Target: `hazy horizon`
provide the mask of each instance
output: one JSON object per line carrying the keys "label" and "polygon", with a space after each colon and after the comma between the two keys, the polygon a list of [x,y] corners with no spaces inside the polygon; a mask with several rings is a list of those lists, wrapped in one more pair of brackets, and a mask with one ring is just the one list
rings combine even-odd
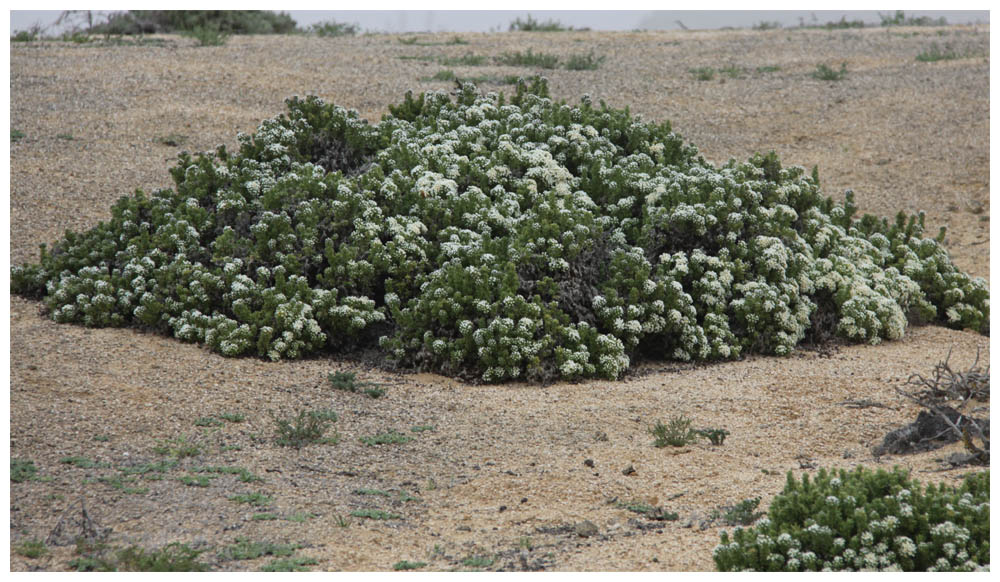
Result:
{"label": "hazy horizon", "polygon": [[[539,21],[555,20],[566,26],[599,30],[652,30],[747,28],[763,22],[776,22],[785,27],[833,22],[844,18],[849,21],[860,20],[877,26],[880,22],[879,11],[839,10],[743,10],[737,11],[715,10],[671,11],[624,10],[620,11],[498,10],[471,11],[419,10],[402,11],[392,10],[346,11],[284,10],[303,28],[315,23],[328,20],[356,24],[365,32],[474,32],[507,31],[512,20],[529,16]],[[58,34],[63,31],[52,27],[63,11],[13,10],[9,12],[11,33],[38,25],[47,29],[46,34]],[[949,24],[989,23],[989,11],[979,10],[955,11],[917,11],[906,11],[907,16],[918,17],[945,18]],[[111,11],[94,11],[95,19],[102,18]]]}

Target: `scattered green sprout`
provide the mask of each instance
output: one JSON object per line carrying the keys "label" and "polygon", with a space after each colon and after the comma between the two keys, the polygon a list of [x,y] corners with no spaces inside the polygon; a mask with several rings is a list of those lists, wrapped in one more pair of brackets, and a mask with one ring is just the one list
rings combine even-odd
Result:
{"label": "scattered green sprout", "polygon": [[304,572],[310,570],[305,566],[318,564],[318,561],[314,558],[302,556],[276,559],[261,567],[260,571],[265,572]]}
{"label": "scattered green sprout", "polygon": [[296,550],[301,548],[301,544],[279,544],[271,542],[254,542],[244,537],[237,537],[234,544],[224,547],[218,554],[218,558],[223,561],[242,560],[250,560],[265,556],[282,557],[291,556]]}
{"label": "scattered green sprout", "polygon": [[10,481],[17,483],[21,483],[27,481],[36,479],[37,472],[37,468],[32,460],[17,459],[11,458],[10,463]]}
{"label": "scattered green sprout", "polygon": [[559,58],[555,55],[543,53],[534,53],[530,47],[525,53],[519,51],[511,52],[506,52],[495,58],[498,64],[510,66],[535,67],[545,69],[553,69],[557,67],[559,63]]}
{"label": "scattered green sprout", "polygon": [[361,518],[366,518],[376,520],[392,520],[401,519],[400,515],[381,510],[373,509],[361,509],[359,510],[352,511],[350,515]]}
{"label": "scattered green sprout", "polygon": [[398,562],[393,565],[393,570],[398,571],[416,570],[424,567],[428,564],[424,562],[412,562],[405,560],[403,560]]}
{"label": "scattered green sprout", "polygon": [[302,410],[294,417],[290,419],[280,418],[275,418],[276,428],[276,434],[275,441],[279,446],[299,448],[312,444],[336,444],[339,438],[336,434],[331,437],[324,436],[331,423],[336,420],[336,414],[329,410],[311,411]]}
{"label": "scattered green sprout", "polygon": [[24,541],[14,549],[17,554],[30,559],[36,559],[49,552],[48,551],[44,542],[36,539]]}
{"label": "scattered green sprout", "polygon": [[844,79],[847,73],[846,63],[842,63],[839,70],[835,70],[824,64],[818,64],[816,70],[811,73],[811,76],[816,79],[826,81],[838,81]]}
{"label": "scattered green sprout", "polygon": [[387,433],[383,433],[370,437],[359,437],[360,442],[369,446],[375,446],[389,444],[401,444],[413,440],[412,438],[404,434],[393,431]]}
{"label": "scattered green sprout", "polygon": [[162,441],[152,449],[157,454],[179,459],[190,457],[195,457],[201,454],[201,449],[198,444],[187,441],[187,437],[183,436]]}
{"label": "scattered green sprout", "polygon": [[260,507],[269,505],[273,502],[273,498],[262,492],[250,492],[252,493],[240,494],[228,497],[228,499],[235,502],[248,504]]}
{"label": "scattered green sprout", "polygon": [[718,446],[723,444],[726,438],[730,433],[728,430],[715,428],[707,428],[701,429],[695,431],[697,435],[708,439],[712,445]]}

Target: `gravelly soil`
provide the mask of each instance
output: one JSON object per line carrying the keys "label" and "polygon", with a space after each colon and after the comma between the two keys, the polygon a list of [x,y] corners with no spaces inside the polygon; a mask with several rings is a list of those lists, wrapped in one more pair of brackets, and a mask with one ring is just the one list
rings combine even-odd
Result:
{"label": "gravelly soil", "polygon": [[[938,460],[959,447],[907,456],[873,458],[871,450],[887,432],[913,420],[918,411],[894,392],[914,372],[926,373],[953,348],[952,367],[989,364],[989,337],[934,327],[911,328],[904,339],[879,346],[850,346],[705,366],[645,364],[623,381],[552,385],[470,386],[441,376],[385,372],[335,355],[288,363],[228,359],[168,338],[139,332],[58,325],[39,315],[39,303],[12,296],[10,303],[11,458],[34,461],[40,479],[10,484],[11,570],[68,570],[74,547],[50,545],[45,556],[29,560],[13,550],[26,540],[43,539],[81,498],[111,545],[153,548],[177,541],[207,550],[200,558],[220,570],[256,570],[271,559],[223,561],[216,554],[236,539],[295,543],[324,570],[388,570],[401,560],[427,563],[426,569],[710,570],[721,524],[701,526],[713,509],[759,495],[764,508],[783,485],[786,471],[814,471],[803,467],[906,466],[923,480],[956,482],[968,469],[939,470]],[[137,188],[164,188],[177,149],[210,150],[283,110],[283,98],[313,93],[376,120],[409,89],[451,88],[449,83],[419,82],[444,67],[402,57],[500,53],[529,48],[565,56],[593,51],[608,58],[598,71],[546,70],[553,96],[573,102],[583,93],[672,125],[714,161],[775,149],[786,164],[818,165],[828,194],[854,188],[862,211],[883,215],[926,210],[929,233],[948,226],[947,247],[963,270],[989,277],[989,27],[983,26],[832,31],[808,30],[641,33],[463,34],[468,46],[406,46],[388,34],[352,38],[234,37],[224,47],[198,48],[186,39],[165,36],[160,46],[89,46],[55,42],[11,44],[11,126],[26,135],[11,144],[10,261],[35,260],[38,244],[107,219],[111,202]],[[309,409],[333,409],[339,443],[292,449],[274,444],[275,418]],[[697,426],[726,428],[731,433],[722,446],[652,447],[648,426],[677,414],[689,415]],[[151,479],[122,471],[166,458],[153,449],[183,437],[201,450]],[[386,386],[381,399],[331,389],[326,374],[343,370]],[[234,474],[214,474],[206,488],[179,481],[204,466],[243,468],[264,480],[245,484]],[[621,507],[635,500],[679,513],[677,521],[653,522]],[[933,41],[972,56],[929,64],[914,60]],[[696,81],[689,68],[733,66],[746,69],[739,79],[719,73],[710,81]],[[528,74],[527,68],[450,67],[461,76]],[[809,77],[820,62],[835,68],[847,63],[846,79],[827,83]],[[403,444],[368,446],[358,439],[393,430],[413,438]],[[266,493],[271,503],[257,508],[228,498],[250,492]],[[243,414],[246,420],[198,427],[199,419],[225,413]],[[382,521],[350,515],[364,509],[382,509],[399,517]],[[87,469],[62,460],[81,456],[98,463]],[[842,404],[860,398],[882,405],[855,409]],[[450,35],[422,35],[420,40],[446,42]],[[484,82],[486,90],[510,88]]]}

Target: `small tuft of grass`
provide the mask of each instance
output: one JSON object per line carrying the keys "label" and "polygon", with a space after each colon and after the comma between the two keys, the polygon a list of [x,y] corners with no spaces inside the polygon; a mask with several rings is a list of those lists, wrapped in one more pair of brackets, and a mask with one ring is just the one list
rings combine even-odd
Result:
{"label": "small tuft of grass", "polygon": [[494,562],[494,559],[486,556],[469,556],[462,560],[462,564],[465,566],[475,568],[484,568],[492,566]]}
{"label": "small tuft of grass", "polygon": [[681,447],[696,441],[697,435],[691,427],[691,420],[682,415],[671,418],[669,422],[665,424],[658,420],[655,425],[649,429],[650,434],[654,437],[654,446],[661,448],[668,446]]}
{"label": "small tuft of grass", "polygon": [[332,38],[344,36],[354,36],[360,29],[357,24],[340,23],[333,20],[329,20],[312,24],[309,30],[310,33],[319,37]]}
{"label": "small tuft of grass", "polygon": [[250,493],[235,495],[228,498],[231,501],[248,504],[259,507],[269,505],[273,502],[273,498],[261,492],[254,492]]}
{"label": "small tuft of grass", "polygon": [[[328,380],[333,388],[354,393],[362,393],[372,398],[379,398],[387,392],[379,384],[370,382],[359,382],[354,372],[333,372],[328,375]],[[454,73],[450,71],[441,71],[437,74],[442,76],[438,79],[436,74],[433,80],[455,80]],[[451,76],[447,75],[451,72]]]}
{"label": "small tuft of grass", "polygon": [[125,475],[143,475],[167,472],[178,464],[178,461],[158,461],[160,462],[147,463],[138,465],[119,467],[118,471]]}
{"label": "small tuft of grass", "polygon": [[719,73],[727,76],[732,79],[738,79],[742,78],[746,71],[744,68],[733,65],[729,65],[719,69]]}
{"label": "small tuft of grass", "polygon": [[323,409],[324,410],[308,411],[302,410],[294,417],[290,419],[275,418],[276,428],[276,434],[275,441],[279,446],[299,448],[312,444],[336,444],[340,438],[335,434],[331,437],[324,436],[331,423],[337,420],[336,413],[331,410]]}
{"label": "small tuft of grass", "polygon": [[658,507],[638,501],[633,501],[626,503],[618,503],[617,506],[627,510],[644,516],[648,519],[656,521],[675,521],[679,518],[679,514],[675,512],[671,512],[662,507]]}
{"label": "small tuft of grass", "polygon": [[764,66],[760,66],[756,68],[756,73],[768,73],[780,71],[781,67],[776,65],[766,65]]}
{"label": "small tuft of grass", "polygon": [[217,554],[219,559],[223,561],[246,560],[255,559],[264,556],[284,557],[291,556],[301,545],[292,543],[286,544],[278,544],[270,542],[254,542],[247,538],[237,537],[234,544],[225,547]]}
{"label": "small tuft of grass", "polygon": [[48,551],[43,541],[33,539],[31,540],[26,540],[14,549],[17,554],[30,559],[36,559],[47,553]]}
{"label": "small tuft of grass", "polygon": [[192,467],[191,472],[196,473],[234,474],[238,476],[240,481],[246,483],[264,481],[260,476],[255,475],[247,469],[239,467],[217,466]]}
{"label": "small tuft of grass", "polygon": [[69,133],[61,133],[56,135],[56,138],[62,140],[71,141],[75,139],[73,135]]}
{"label": "small tuft of grass", "polygon": [[285,518],[288,521],[299,523],[304,523],[310,519],[317,517],[317,515],[309,512],[297,512]]}
{"label": "small tuft of grass", "polygon": [[388,444],[401,444],[413,440],[412,438],[404,434],[393,431],[389,431],[391,432],[378,434],[372,437],[359,437],[360,442],[369,446],[376,446]]}
{"label": "small tuft of grass", "polygon": [[178,147],[184,145],[189,140],[188,136],[180,134],[170,134],[154,138],[153,142],[170,147]]}
{"label": "small tuft of grass", "polygon": [[700,429],[695,431],[696,434],[709,440],[712,445],[718,446],[723,444],[726,437],[730,434],[728,430],[715,428],[716,429],[708,428]]}
{"label": "small tuft of grass", "polygon": [[265,572],[302,572],[311,571],[305,566],[318,564],[318,561],[314,558],[303,556],[296,556],[298,557],[281,558],[273,560],[269,563],[261,567],[260,571]]}
{"label": "small tuft of grass", "polygon": [[596,57],[592,51],[585,55],[574,55],[569,58],[565,64],[565,69],[574,71],[583,70],[597,70],[606,59],[603,55]]}
{"label": "small tuft of grass", "polygon": [[393,565],[393,570],[398,571],[416,570],[427,566],[427,563],[423,562],[412,562],[405,560],[403,560],[398,562]]}
{"label": "small tuft of grass", "polygon": [[201,449],[197,443],[188,442],[186,437],[182,436],[177,438],[165,441],[161,441],[157,446],[153,448],[153,451],[158,454],[178,459],[189,457],[195,457],[201,454]]}
{"label": "small tuft of grass", "polygon": [[246,416],[241,413],[221,413],[216,416],[221,419],[228,422],[235,423],[241,423],[246,420]]}
{"label": "small tuft of grass", "polygon": [[810,74],[815,79],[826,81],[838,81],[844,79],[847,73],[846,63],[842,63],[839,70],[835,70],[824,64],[817,65],[817,69]]}
{"label": "small tuft of grass", "polygon": [[83,468],[87,469],[92,468],[107,468],[111,466],[106,463],[101,463],[95,460],[80,456],[72,456],[68,457],[60,458],[60,463],[73,465],[78,468]]}
{"label": "small tuft of grass", "polygon": [[400,519],[401,516],[393,513],[375,509],[359,509],[351,512],[351,516],[376,520],[393,520]]}
{"label": "small tuft of grass", "polygon": [[573,27],[567,27],[555,20],[537,21],[529,14],[523,20],[519,17],[510,23],[508,31],[533,32],[559,32],[573,30]]}
{"label": "small tuft of grass", "polygon": [[149,492],[149,487],[133,487],[127,486],[127,484],[136,482],[139,477],[124,478],[119,474],[114,476],[102,476],[97,478],[98,482],[104,483],[121,492],[127,495],[143,495]]}
{"label": "small tuft of grass", "polygon": [[185,572],[206,571],[210,569],[208,565],[197,561],[198,556],[205,551],[190,548],[187,544],[172,543],[158,550],[146,550],[140,547],[134,546],[122,550],[117,553],[117,564],[115,569],[119,571],[144,572]]}
{"label": "small tuft of grass", "polygon": [[202,427],[217,427],[225,425],[221,420],[213,417],[200,417],[194,421],[195,426]]}
{"label": "small tuft of grass", "polygon": [[436,431],[436,425],[416,425],[411,427],[411,432],[418,433],[429,431]]}
{"label": "small tuft of grass", "polygon": [[697,80],[702,81],[709,81],[713,79],[716,72],[714,68],[710,67],[702,67],[698,68],[690,68],[689,71]]}
{"label": "small tuft of grass", "polygon": [[258,513],[253,515],[251,519],[255,521],[271,521],[280,519],[278,515],[271,513]]}
{"label": "small tuft of grass", "polygon": [[205,27],[199,27],[191,30],[182,32],[181,34],[194,39],[199,47],[206,47],[223,46],[228,40],[229,34],[213,28]]}
{"label": "small tuft of grass", "polygon": [[466,54],[458,57],[444,57],[439,59],[438,62],[443,66],[483,66],[488,64],[486,55]]}
{"label": "small tuft of grass", "polygon": [[110,440],[110,436],[106,435],[95,435],[93,438],[94,441],[103,442],[107,442]]}
{"label": "small tuft of grass", "polygon": [[378,489],[370,489],[360,488],[352,491],[353,494],[360,495],[376,496],[391,497],[390,493],[386,491]]}
{"label": "small tuft of grass", "polygon": [[916,56],[916,60],[923,62],[935,62],[943,60],[955,60],[963,57],[949,45],[945,45],[943,49],[934,41],[929,48],[923,51]]}
{"label": "small tuft of grass", "polygon": [[36,479],[37,472],[37,468],[32,460],[15,459],[13,457],[10,461],[10,481],[18,483]]}
{"label": "small tuft of grass", "polygon": [[506,52],[495,58],[497,63],[503,65],[512,66],[535,67],[545,69],[553,69],[557,67],[559,63],[559,58],[555,55],[543,53],[534,53],[530,48],[524,53],[519,51],[511,52]]}
{"label": "small tuft of grass", "polygon": [[26,137],[26,134],[22,131],[12,128],[10,131],[10,140],[13,142],[17,142]]}
{"label": "small tuft of grass", "polygon": [[428,77],[423,77],[419,79],[421,82],[436,81],[453,81],[457,78],[453,70],[439,70],[435,75]]}
{"label": "small tuft of grass", "polygon": [[210,477],[203,475],[186,475],[179,478],[182,483],[187,486],[206,487],[210,486]]}

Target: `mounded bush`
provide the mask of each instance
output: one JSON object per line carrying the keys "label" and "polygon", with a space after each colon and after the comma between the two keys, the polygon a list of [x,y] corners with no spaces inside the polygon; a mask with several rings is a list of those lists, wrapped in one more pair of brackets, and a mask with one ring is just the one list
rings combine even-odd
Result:
{"label": "mounded bush", "polygon": [[923,237],[923,215],[890,221],[867,215],[857,220],[851,192],[842,205],[821,194],[816,171],[782,167],[774,153],[714,167],[664,123],[648,123],[585,97],[577,107],[548,99],[545,81],[521,82],[511,99],[464,84],[452,99],[445,92],[410,94],[377,124],[313,97],[289,99],[287,113],[263,122],[253,135],[240,134],[238,152],[182,153],[172,174],[176,187],[119,199],[110,219],[83,233],[69,232],[35,263],[11,268],[13,293],[42,298],[53,320],[90,326],[143,326],[199,343],[227,356],[250,355],[279,359],[379,345],[398,364],[486,381],[619,378],[636,355],[681,360],[732,359],[749,352],[785,355],[804,339],[831,336],[872,343],[901,337],[908,322],[920,320],[988,332],[989,299],[985,280],[959,272],[938,240]]}
{"label": "mounded bush", "polygon": [[812,481],[804,474],[800,483],[789,471],[785,490],[773,500],[766,516],[747,529],[736,527],[731,537],[724,531],[713,555],[718,571],[858,571],[862,570],[941,571],[971,571],[989,568],[989,471],[968,475],[959,487],[929,485],[925,488],[902,469],[872,471],[859,467],[851,472],[820,470]]}

